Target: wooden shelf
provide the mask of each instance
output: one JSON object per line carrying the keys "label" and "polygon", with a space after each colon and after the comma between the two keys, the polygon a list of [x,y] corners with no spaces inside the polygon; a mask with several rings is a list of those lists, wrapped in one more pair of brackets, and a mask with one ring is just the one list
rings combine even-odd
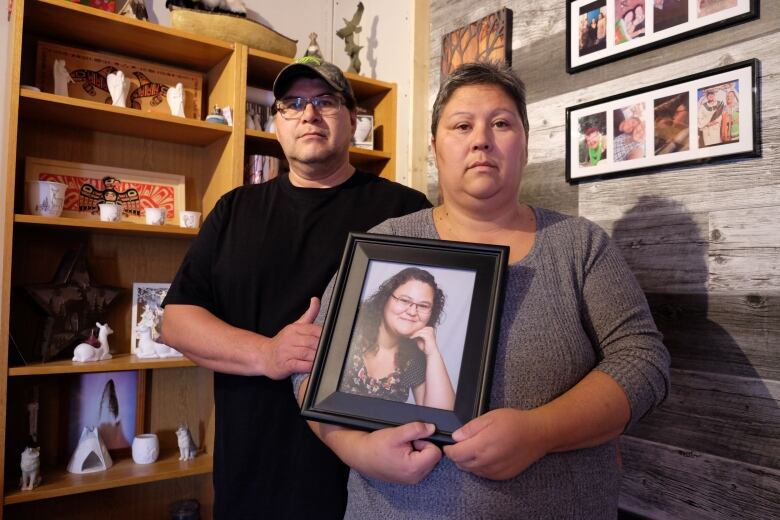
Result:
{"label": "wooden shelf", "polygon": [[105,222],[98,220],[63,217],[50,217],[22,214],[14,214],[14,220],[15,224],[48,226],[100,231],[104,232],[151,236],[158,236],[189,238],[197,236],[199,229],[184,228],[171,224],[156,226],[132,222]]}
{"label": "wooden shelf", "polygon": [[53,124],[87,130],[118,134],[175,143],[203,146],[211,144],[230,135],[232,130],[230,126],[177,117],[166,114],[146,113],[136,109],[117,107],[100,103],[27,90],[20,90],[20,120],[30,119],[47,124]]}
{"label": "wooden shelf", "polygon": [[24,376],[47,375],[75,373],[104,372],[146,369],[163,369],[168,368],[191,367],[196,366],[193,362],[186,358],[148,359],[142,359],[130,354],[115,354],[112,359],[103,361],[79,363],[68,360],[64,360],[41,363],[35,363],[29,365],[9,368],[8,372],[9,376]]}
{"label": "wooden shelf", "polygon": [[26,2],[24,29],[47,39],[54,39],[103,51],[142,58],[177,66],[206,72],[230,56],[233,51],[233,44],[180,30],[161,26],[147,21],[141,21],[87,6],[60,0],[36,0]]}
{"label": "wooden shelf", "polygon": [[[179,461],[177,452],[168,454],[153,464],[143,465],[136,464],[129,458],[114,460],[114,465],[106,471],[88,474],[72,474],[63,469],[42,469],[42,485],[30,491],[20,491],[16,486],[7,488],[4,503],[7,505],[40,500],[125,486],[210,473],[213,466],[213,458],[209,455],[201,455],[190,461]],[[12,480],[14,484],[19,483]]]}

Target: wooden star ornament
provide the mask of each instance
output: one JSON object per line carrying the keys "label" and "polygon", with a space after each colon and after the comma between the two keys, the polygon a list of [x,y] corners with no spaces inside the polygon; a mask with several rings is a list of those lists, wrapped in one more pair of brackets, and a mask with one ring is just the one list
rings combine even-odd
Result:
{"label": "wooden star ornament", "polygon": [[98,321],[104,323],[107,309],[123,291],[121,288],[95,284],[88,269],[83,247],[73,251],[68,251],[63,257],[52,282],[25,286],[25,290],[47,315],[39,342],[39,351],[44,362],[53,358],[65,350],[74,347],[87,339]]}

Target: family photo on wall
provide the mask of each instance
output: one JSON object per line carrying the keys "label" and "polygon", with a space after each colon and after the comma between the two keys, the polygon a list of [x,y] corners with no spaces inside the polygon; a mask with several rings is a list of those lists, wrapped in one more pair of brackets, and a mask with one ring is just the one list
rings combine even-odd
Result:
{"label": "family photo on wall", "polygon": [[674,42],[758,17],[758,0],[647,0],[570,0],[567,5],[567,72],[572,73]]}
{"label": "family photo on wall", "polygon": [[758,153],[757,90],[757,60],[750,60],[706,72],[572,107],[567,109],[567,150],[566,177],[569,182],[587,178],[643,171],[667,164],[693,162],[738,155],[754,155]]}

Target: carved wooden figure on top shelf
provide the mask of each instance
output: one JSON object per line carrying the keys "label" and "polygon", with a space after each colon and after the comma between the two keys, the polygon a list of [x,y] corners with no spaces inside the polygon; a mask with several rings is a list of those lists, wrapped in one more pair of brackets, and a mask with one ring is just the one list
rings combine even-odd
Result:
{"label": "carved wooden figure on top shelf", "polygon": [[359,24],[363,15],[364,7],[363,3],[359,2],[356,11],[351,20],[343,19],[345,26],[337,31],[336,34],[339,38],[343,39],[345,43],[345,51],[350,58],[350,65],[347,72],[360,73],[361,63],[359,57],[359,53],[363,46],[358,45],[355,41],[355,35],[361,32],[362,28]]}

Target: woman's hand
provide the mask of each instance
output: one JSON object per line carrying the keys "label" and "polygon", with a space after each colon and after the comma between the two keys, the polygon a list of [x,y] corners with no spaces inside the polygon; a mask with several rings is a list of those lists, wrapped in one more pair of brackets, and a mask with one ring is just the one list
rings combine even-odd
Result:
{"label": "woman's hand", "polygon": [[433,327],[428,326],[421,329],[410,336],[410,338],[415,340],[419,349],[427,356],[439,354],[439,350],[436,338],[435,331]]}
{"label": "woman's hand", "polygon": [[370,433],[354,431],[349,432],[350,455],[342,458],[349,466],[366,476],[389,482],[403,484],[416,484],[425,478],[439,462],[442,456],[441,450],[431,442],[423,440],[435,432],[435,425],[419,422],[413,422],[401,426],[381,429]]}
{"label": "woman's hand", "polygon": [[444,452],[460,469],[491,480],[504,480],[516,476],[550,451],[546,445],[546,436],[543,424],[535,420],[533,411],[526,411],[507,408],[493,410],[472,420],[454,432],[452,436],[456,444],[444,447]]}

